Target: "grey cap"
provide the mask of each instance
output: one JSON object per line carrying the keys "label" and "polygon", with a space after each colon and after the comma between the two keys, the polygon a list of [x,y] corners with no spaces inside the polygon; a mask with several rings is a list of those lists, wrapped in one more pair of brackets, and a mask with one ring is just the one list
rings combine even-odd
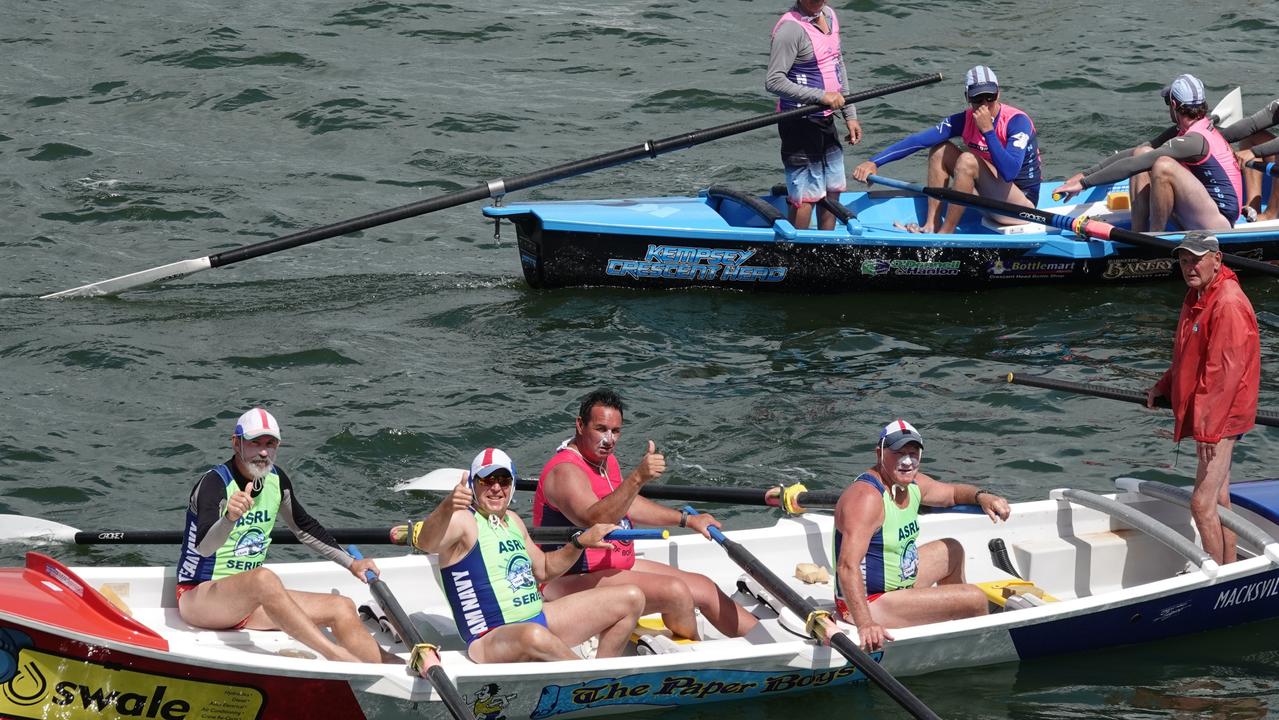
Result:
{"label": "grey cap", "polygon": [[1219,243],[1217,237],[1209,232],[1201,231],[1192,231],[1184,234],[1182,239],[1172,252],[1174,256],[1181,250],[1185,250],[1197,256],[1202,256],[1210,252],[1216,253],[1220,251]]}
{"label": "grey cap", "polygon": [[966,97],[971,98],[976,95],[999,92],[999,85],[995,72],[985,65],[979,65],[968,70],[965,77]]}
{"label": "grey cap", "polygon": [[1180,105],[1186,106],[1201,105],[1206,103],[1206,95],[1203,83],[1196,76],[1189,74],[1182,74],[1161,90],[1161,94],[1166,100],[1170,97]]}

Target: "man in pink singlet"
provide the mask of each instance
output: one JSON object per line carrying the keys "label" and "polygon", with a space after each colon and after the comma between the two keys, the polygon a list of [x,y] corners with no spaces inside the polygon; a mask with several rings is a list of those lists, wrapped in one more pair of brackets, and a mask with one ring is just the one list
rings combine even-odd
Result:
{"label": "man in pink singlet", "polygon": [[[591,526],[597,523],[617,524],[624,528],[636,525],[689,527],[709,537],[707,527],[721,525],[709,514],[689,515],[639,496],[639,489],[665,472],[665,461],[652,440],[638,467],[623,478],[614,451],[623,423],[623,402],[614,391],[602,389],[591,393],[581,402],[574,437],[564,442],[542,470],[533,506],[534,526]],[[615,541],[609,549],[588,548],[574,567],[546,584],[542,593],[548,601],[585,589],[622,584],[638,585],[646,597],[644,613],[661,613],[666,627],[679,636],[700,640],[694,611],[699,611],[716,629],[728,636],[743,636],[757,625],[758,620],[723,593],[708,577],[635,557],[632,543]]]}

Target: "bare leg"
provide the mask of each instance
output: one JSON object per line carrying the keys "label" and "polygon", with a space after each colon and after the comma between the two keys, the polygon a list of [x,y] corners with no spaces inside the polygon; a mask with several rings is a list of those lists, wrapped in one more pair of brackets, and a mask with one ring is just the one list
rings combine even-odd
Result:
{"label": "bare leg", "polygon": [[710,623],[721,632],[730,637],[739,637],[745,635],[758,624],[758,619],[735,602],[723,592],[706,576],[677,569],[665,564],[644,560],[636,560],[636,570],[670,576],[678,579],[690,589],[696,606]]}
{"label": "bare leg", "polygon": [[[370,662],[379,662],[379,653],[374,652],[370,658],[357,657],[354,652],[335,643],[321,630],[296,599],[303,594],[288,591],[275,573],[263,566],[255,569],[217,580],[205,582],[184,594],[179,601],[179,613],[184,620],[192,625],[213,629],[232,628],[249,616],[248,627],[259,629],[279,629],[318,652],[327,659],[353,662],[365,659]],[[373,646],[378,647],[360,625],[360,630]],[[349,609],[358,624],[359,620],[352,603]]]}
{"label": "bare leg", "polygon": [[550,630],[568,646],[574,646],[595,635],[601,636],[596,657],[616,657],[622,653],[644,610],[645,598],[639,587],[634,585],[616,585],[577,592],[547,603],[543,607]]}
{"label": "bare leg", "polygon": [[497,627],[470,644],[466,652],[474,662],[482,663],[571,660],[581,659],[548,628],[536,623],[522,622]]}
{"label": "bare leg", "polygon": [[791,203],[789,206],[788,218],[795,227],[800,230],[809,229],[812,221],[813,203],[809,202],[802,202],[797,206]]}
{"label": "bare leg", "polygon": [[1235,546],[1236,538],[1234,533],[1221,526],[1218,511],[1218,503],[1229,504],[1229,475],[1235,438],[1225,438],[1218,442],[1213,459],[1207,463],[1199,463],[1191,502],[1192,517],[1199,532],[1204,549],[1220,565],[1236,560]]}
{"label": "bare leg", "polygon": [[964,569],[965,555],[962,545],[951,537],[926,543],[919,547],[919,562],[916,578],[916,587],[928,587],[934,585],[960,584],[965,583]]}
{"label": "bare leg", "polygon": [[[1137,232],[1146,232],[1150,226],[1150,173],[1139,173],[1130,178],[1131,216],[1132,229]],[[1152,148],[1144,143],[1135,150],[1134,155],[1138,155],[1150,152]]]}
{"label": "bare leg", "polygon": [[638,586],[645,598],[644,614],[660,613],[666,627],[676,634],[686,638],[699,639],[694,612],[696,605],[689,587],[674,577],[635,570],[611,570],[562,576],[548,583],[543,590],[544,599],[557,601],[570,595],[590,588],[629,585]]}
{"label": "bare leg", "polygon": [[1149,172],[1151,178],[1149,228],[1150,232],[1158,232],[1164,229],[1170,217],[1175,218],[1182,228],[1189,230],[1194,229],[1225,230],[1233,224],[1223,216],[1203,185],[1190,171],[1170,157],[1160,157]]}
{"label": "bare leg", "polygon": [[[818,217],[818,229],[828,231],[834,229],[836,222],[836,218],[834,214],[827,209],[825,205],[817,205]],[[826,197],[833,202],[838,202],[840,193],[836,191],[829,191]]]}
{"label": "bare leg", "polygon": [[[959,192],[971,194],[975,190],[981,160],[975,155],[969,152],[964,152],[959,154],[954,163],[953,170],[953,189]],[[948,209],[944,222],[938,230],[939,233],[947,234],[954,233],[966,209],[963,205],[952,203]]]}
{"label": "bare leg", "polygon": [[[1245,183],[1245,193],[1244,204],[1251,207],[1260,214],[1262,209],[1261,194],[1264,180],[1262,172],[1246,167],[1241,167]],[[1240,149],[1251,149],[1256,145],[1269,141],[1275,137],[1270,133],[1263,130],[1252,135],[1240,142]],[[1258,219],[1273,219],[1279,215],[1276,209],[1275,196],[1279,189],[1279,182],[1272,186],[1271,198],[1264,215],[1259,215]]]}
{"label": "bare leg", "polygon": [[[955,170],[955,165],[962,152],[953,144],[949,142],[942,142],[930,149],[928,157],[928,163],[927,182],[929,186],[940,187],[946,187],[950,185],[950,179]],[[923,223],[920,227],[920,232],[935,232],[937,228],[941,227],[941,202],[935,198],[929,197],[927,201],[927,213]]]}
{"label": "bare leg", "polygon": [[[1002,180],[992,165],[982,158],[977,158],[978,163],[977,192],[982,197],[1022,206],[1033,209],[1034,204],[1016,184]],[[985,216],[993,222],[1002,225],[1021,225],[1028,224],[1026,220],[1011,218],[1000,215],[989,214]]]}
{"label": "bare leg", "polygon": [[985,593],[979,588],[964,581],[964,550],[958,541],[949,538],[927,543],[919,547],[919,564],[916,587],[887,593],[870,604],[872,618],[886,627],[895,628],[983,615],[988,613],[988,603]]}

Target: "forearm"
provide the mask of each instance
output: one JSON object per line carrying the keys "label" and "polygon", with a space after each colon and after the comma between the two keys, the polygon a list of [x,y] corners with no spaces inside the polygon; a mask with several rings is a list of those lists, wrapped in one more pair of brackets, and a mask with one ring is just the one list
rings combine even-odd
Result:
{"label": "forearm", "polygon": [[941,124],[916,133],[893,144],[873,156],[869,160],[879,166],[887,164],[933,146],[948,139],[952,136],[949,131],[951,126],[944,120]]}
{"label": "forearm", "polygon": [[860,559],[857,564],[841,562],[837,568],[838,578],[844,601],[848,609],[849,619],[856,625],[860,627],[872,622],[867,595],[865,580],[860,573]]}
{"label": "forearm", "polygon": [[[449,497],[423,520],[415,535],[412,539],[412,544],[420,551],[438,553],[442,549],[444,538],[449,527],[454,510],[452,506],[451,497]],[[414,527],[410,524],[410,533],[414,531]]]}
{"label": "forearm", "polygon": [[628,514],[634,524],[656,527],[668,527],[677,525],[683,516],[682,511],[665,506],[643,497],[636,497],[628,512]]}
{"label": "forearm", "polygon": [[1279,154],[1279,137],[1269,141],[1255,145],[1251,149],[1255,156],[1260,157],[1269,156]]}
{"label": "forearm", "polygon": [[575,513],[569,514],[571,520],[582,526],[588,526],[600,523],[620,523],[621,519],[629,514],[638,497],[639,489],[643,486],[633,474],[625,479],[619,486],[606,496],[589,506],[579,515]]}
{"label": "forearm", "polygon": [[541,565],[541,574],[535,571],[535,576],[539,583],[547,582],[564,574],[576,563],[584,551],[569,542],[559,549],[549,552],[543,553],[543,561]]}
{"label": "forearm", "polygon": [[195,547],[195,551],[202,556],[207,557],[213,555],[226,541],[236,523],[223,515],[212,524]]}
{"label": "forearm", "polygon": [[1260,110],[1228,126],[1221,128],[1220,132],[1227,141],[1232,143],[1240,141],[1258,132],[1279,124],[1279,99],[1275,99]]}

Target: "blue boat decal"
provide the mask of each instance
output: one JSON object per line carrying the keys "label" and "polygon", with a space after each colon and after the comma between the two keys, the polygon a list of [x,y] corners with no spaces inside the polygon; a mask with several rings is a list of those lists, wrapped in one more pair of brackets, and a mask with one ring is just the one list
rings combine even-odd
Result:
{"label": "blue boat decal", "polygon": [[605,270],[607,275],[616,277],[651,278],[697,281],[759,282],[772,283],[783,281],[788,268],[745,265],[745,261],[756,253],[752,250],[717,249],[692,246],[649,245],[643,260],[608,258]]}

